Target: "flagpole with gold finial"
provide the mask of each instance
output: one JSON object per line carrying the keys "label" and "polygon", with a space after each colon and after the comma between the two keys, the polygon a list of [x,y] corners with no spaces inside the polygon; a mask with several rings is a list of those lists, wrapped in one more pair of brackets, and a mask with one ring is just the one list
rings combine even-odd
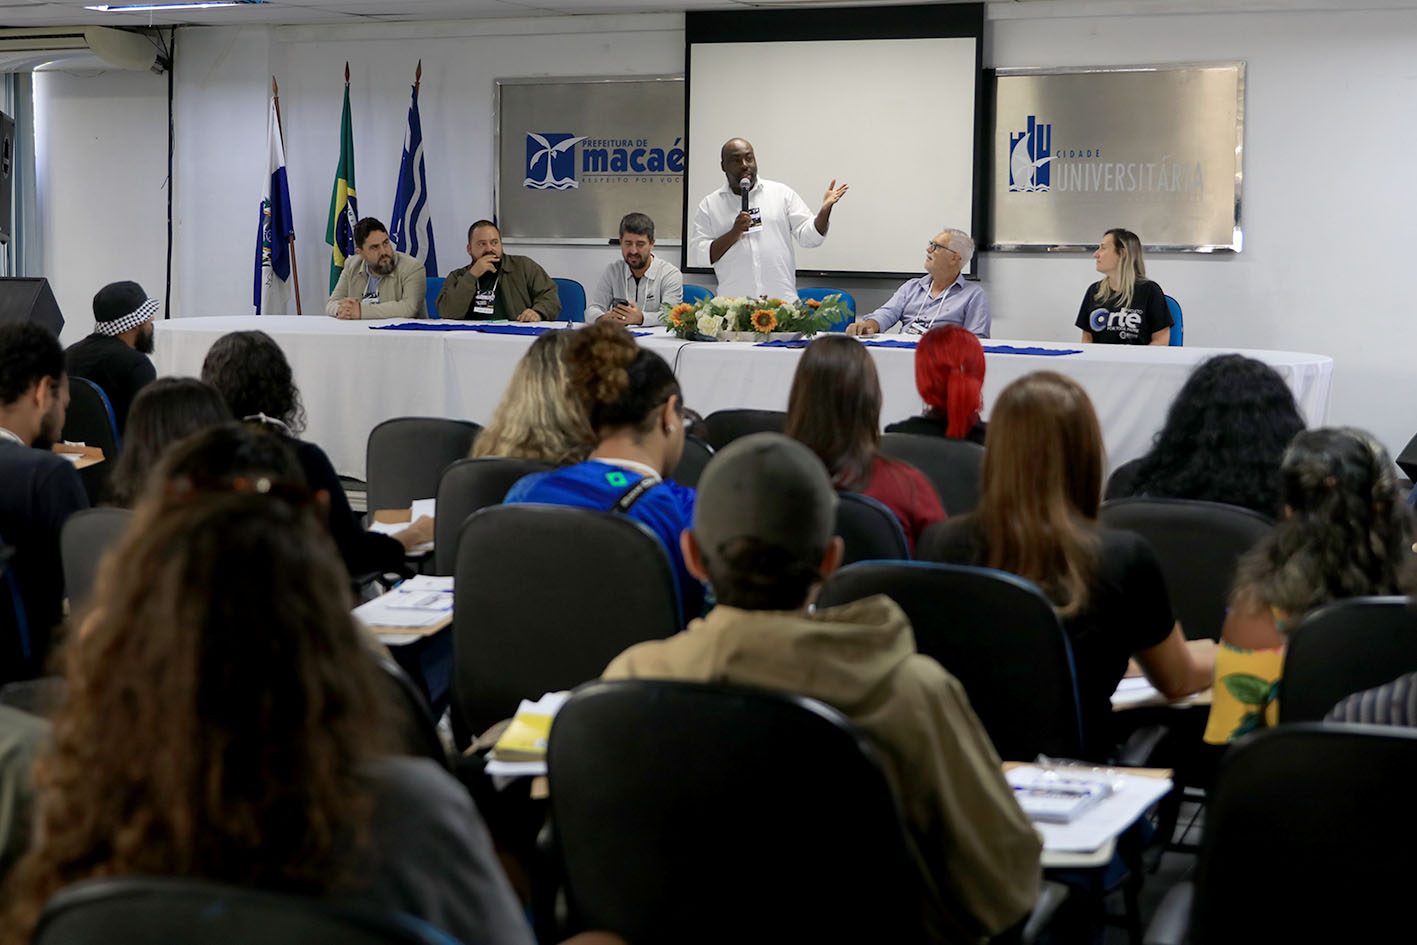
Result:
{"label": "flagpole with gold finial", "polygon": [[[296,257],[294,232],[289,237],[289,249],[297,308],[297,315],[303,315],[298,274],[298,265]],[[272,76],[273,99],[277,122],[277,129],[284,151],[283,136],[283,123],[280,112],[278,86],[276,78]]]}

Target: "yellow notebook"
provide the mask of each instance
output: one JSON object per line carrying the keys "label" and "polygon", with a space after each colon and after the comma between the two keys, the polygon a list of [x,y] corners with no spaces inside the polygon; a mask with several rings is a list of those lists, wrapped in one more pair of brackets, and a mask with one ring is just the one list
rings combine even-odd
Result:
{"label": "yellow notebook", "polygon": [[522,700],[514,717],[492,748],[491,754],[494,759],[502,761],[542,761],[546,759],[547,746],[553,718],[568,694],[564,693],[549,693],[535,702]]}

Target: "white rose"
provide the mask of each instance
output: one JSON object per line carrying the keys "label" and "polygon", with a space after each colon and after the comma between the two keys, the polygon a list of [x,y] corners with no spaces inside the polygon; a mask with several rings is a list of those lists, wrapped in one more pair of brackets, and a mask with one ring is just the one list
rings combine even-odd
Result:
{"label": "white rose", "polygon": [[710,315],[703,315],[698,318],[697,323],[698,333],[712,337],[716,337],[721,329],[723,324],[723,318]]}

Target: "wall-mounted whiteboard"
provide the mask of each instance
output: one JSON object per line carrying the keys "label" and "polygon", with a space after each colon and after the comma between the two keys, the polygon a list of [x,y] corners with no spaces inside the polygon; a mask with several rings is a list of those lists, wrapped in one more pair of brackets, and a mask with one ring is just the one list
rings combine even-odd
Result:
{"label": "wall-mounted whiteboard", "polygon": [[976,192],[976,84],[979,78],[977,37],[694,43],[691,35],[688,47],[688,162],[685,233],[701,198],[724,184],[719,155],[722,143],[734,137],[747,138],[755,148],[760,177],[789,184],[815,212],[831,179],[850,184],[850,190],[833,211],[828,239],[820,248],[797,251],[798,271],[838,274],[907,274],[921,272],[927,241],[945,227],[972,231]]}

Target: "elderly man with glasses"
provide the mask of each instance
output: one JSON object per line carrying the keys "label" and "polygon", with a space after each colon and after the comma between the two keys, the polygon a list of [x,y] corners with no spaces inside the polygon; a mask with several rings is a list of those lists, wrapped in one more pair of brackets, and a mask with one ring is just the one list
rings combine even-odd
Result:
{"label": "elderly man with glasses", "polygon": [[966,281],[960,274],[974,254],[974,242],[968,234],[958,229],[946,229],[929,241],[925,261],[926,275],[903,284],[887,303],[847,328],[847,334],[868,335],[884,331],[899,323],[903,334],[922,334],[935,327],[947,324],[960,325],[981,338],[990,337],[991,313],[986,293],[980,283]]}

